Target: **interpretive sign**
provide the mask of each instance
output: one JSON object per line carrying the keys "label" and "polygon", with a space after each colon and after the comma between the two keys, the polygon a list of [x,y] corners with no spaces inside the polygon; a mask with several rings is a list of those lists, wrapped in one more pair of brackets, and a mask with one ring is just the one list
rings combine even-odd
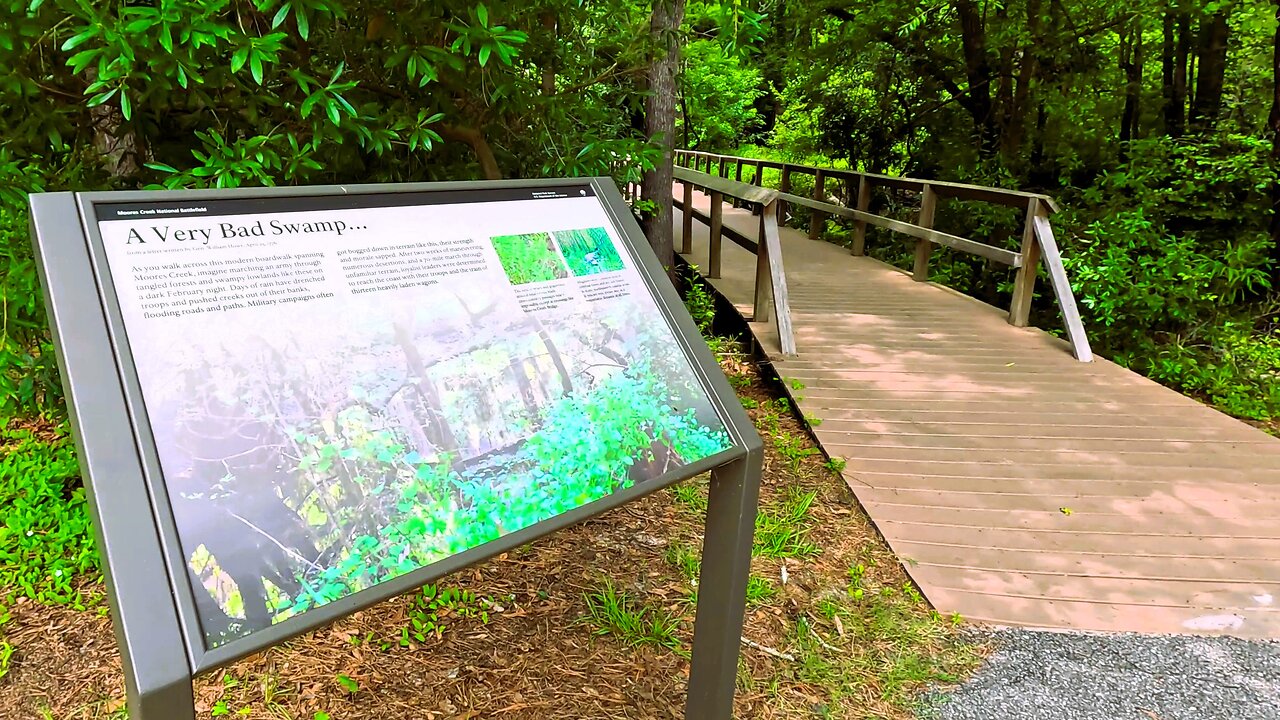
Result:
{"label": "interpretive sign", "polygon": [[728,717],[745,583],[759,466],[759,441],[613,185],[607,180],[201,191],[33,195],[33,226],[86,482],[93,502],[136,718],[190,716],[190,677],[676,481],[719,466],[714,483],[706,553],[720,553],[722,591],[700,602],[690,698],[690,716]]}

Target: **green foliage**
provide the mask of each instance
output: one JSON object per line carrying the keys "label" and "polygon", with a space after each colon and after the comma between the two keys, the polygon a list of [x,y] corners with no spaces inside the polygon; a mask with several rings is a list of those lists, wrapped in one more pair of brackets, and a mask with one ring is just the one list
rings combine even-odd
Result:
{"label": "green foliage", "polygon": [[453,588],[440,589],[437,585],[428,584],[415,594],[408,611],[409,624],[402,629],[399,643],[402,648],[426,642],[428,637],[440,638],[451,623],[464,618],[476,618],[486,625],[489,620],[488,607],[492,602],[477,599],[470,590]]}
{"label": "green foliage", "polygon": [[7,594],[0,602],[10,602],[14,596],[23,596],[39,602],[84,607],[87,600],[80,595],[78,587],[86,576],[96,572],[98,560],[91,534],[85,492],[80,483],[74,449],[69,438],[61,437],[50,443],[43,442],[24,430],[7,430],[0,433],[0,505],[4,509],[3,524],[0,528],[0,585]]}
{"label": "green foliage", "polygon": [[0,206],[0,416],[7,417],[23,413],[38,415],[62,416],[65,412],[61,405],[62,395],[53,348],[48,338],[42,296],[24,214],[12,212]]}
{"label": "green foliage", "polygon": [[729,150],[744,142],[761,127],[761,119],[754,103],[764,94],[762,73],[747,61],[726,51],[720,43],[712,40],[695,40],[684,47],[685,67],[681,83],[684,113],[679,115],[677,133],[687,147],[708,150]]}
{"label": "green foliage", "polygon": [[[686,600],[693,605],[697,602],[697,584],[700,578],[701,564],[701,557],[696,549],[679,542],[673,542],[667,549],[664,556],[667,562],[675,568],[689,585]],[[752,574],[748,579],[746,590],[746,599],[749,606],[763,605],[777,598],[779,591],[765,578]]]}
{"label": "green foliage", "polygon": [[602,586],[583,595],[587,611],[585,622],[592,626],[595,634],[613,636],[626,646],[649,646],[680,651],[681,645],[677,632],[680,621],[662,608],[648,607],[637,601],[615,586],[611,580],[606,579]]}
{"label": "green foliage", "polygon": [[762,508],[756,517],[753,552],[756,556],[778,558],[804,558],[818,554],[820,550],[808,537],[813,525],[809,512],[818,495],[813,491],[804,491],[797,487],[790,487],[781,502],[773,507]]}
{"label": "green foliage", "polygon": [[[227,1],[169,0],[147,7],[105,3],[34,3],[15,14],[20,21],[4,36],[15,75],[4,91],[46,101],[17,133],[31,149],[74,152],[93,139],[77,122],[89,116],[114,119],[116,137],[147,135],[155,143],[139,143],[138,158],[110,154],[96,161],[109,174],[144,174],[142,164],[163,175],[167,186],[304,183],[362,170],[382,179],[404,179],[429,172],[426,158],[456,126],[499,135],[485,145],[536,147],[539,133],[505,134],[501,126],[528,128],[533,119],[544,132],[555,126],[556,140],[583,147],[587,122],[605,121],[603,138],[623,140],[628,133],[611,133],[601,102],[612,95],[609,85],[557,99],[569,108],[545,109],[535,67],[553,64],[568,82],[595,75],[625,50],[615,42],[602,43],[603,57],[578,53],[571,33],[559,45],[529,40],[544,8],[505,2],[444,2],[397,9],[394,18],[384,8],[340,0],[262,0],[248,5]],[[629,26],[630,15],[597,9],[559,7],[561,24],[587,35]],[[581,169],[605,170],[610,164],[582,157],[572,160]],[[45,60],[36,66],[24,53],[35,42]],[[518,165],[521,153],[513,152],[502,159]],[[528,154],[540,164],[547,154]]]}
{"label": "green foliage", "polygon": [[707,488],[706,483],[695,480],[691,480],[673,485],[668,489],[677,503],[689,511],[696,514],[705,513],[708,502]]}
{"label": "green foliage", "polygon": [[757,575],[749,575],[746,591],[746,600],[749,606],[757,606],[766,604],[776,599],[780,594],[778,589],[768,580]]}
{"label": "green foliage", "polygon": [[1064,252],[1094,343],[1115,360],[1170,386],[1198,395],[1239,416],[1263,420],[1280,414],[1280,396],[1274,380],[1279,355],[1266,304],[1258,304],[1271,288],[1270,239],[1264,230],[1240,227],[1240,213],[1263,215],[1269,212],[1269,190],[1278,178],[1269,158],[1269,144],[1246,137],[1230,136],[1220,139],[1189,142],[1160,138],[1133,144],[1130,162],[1080,194],[1084,209],[1069,211],[1060,224],[1082,228]]}
{"label": "green foliage", "polygon": [[687,265],[683,296],[684,303],[700,332],[705,337],[711,335],[715,316],[716,304],[713,292],[702,279],[698,273],[697,266]]}
{"label": "green foliage", "polygon": [[0,681],[8,674],[12,657],[15,651],[14,646],[7,642],[0,642]]}
{"label": "green foliage", "polygon": [[507,276],[514,285],[565,278],[568,274],[563,262],[553,246],[551,236],[546,233],[493,237],[492,243]]}
{"label": "green foliage", "polygon": [[355,695],[360,689],[359,682],[345,674],[337,674],[335,679],[341,688],[350,695]]}

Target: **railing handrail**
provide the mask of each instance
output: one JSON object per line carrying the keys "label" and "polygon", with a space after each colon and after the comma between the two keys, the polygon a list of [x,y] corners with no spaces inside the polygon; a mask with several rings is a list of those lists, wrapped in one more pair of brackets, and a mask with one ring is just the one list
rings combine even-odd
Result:
{"label": "railing handrail", "polygon": [[677,165],[674,169],[674,178],[684,186],[682,201],[677,204],[683,215],[681,243],[681,254],[692,252],[692,222],[695,216],[692,200],[692,189],[697,186],[710,194],[711,209],[705,220],[709,226],[709,257],[705,273],[708,278],[720,277],[723,227],[723,197],[727,195],[759,208],[760,230],[754,249],[744,244],[757,258],[752,320],[766,323],[772,314],[778,332],[780,349],[784,357],[794,357],[797,353],[792,325],[777,217],[780,193],[770,189],[691,170]]}
{"label": "railing handrail", "polygon": [[806,174],[815,174],[820,171],[828,177],[838,177],[850,179],[868,178],[879,186],[906,190],[921,191],[926,185],[934,187],[936,192],[942,197],[989,202],[1014,207],[1025,208],[1030,200],[1035,199],[1045,203],[1051,212],[1058,212],[1060,208],[1053,197],[1046,194],[954,182],[869,173],[849,169],[820,167],[808,164],[769,160],[702,151],[680,149],[675,151],[676,155],[685,155],[733,161],[741,161],[767,168],[780,170],[786,168]]}
{"label": "railing handrail", "polygon": [[[774,207],[775,221],[786,222],[785,202],[814,209],[810,221],[809,238],[819,240],[827,214],[855,220],[852,254],[865,255],[866,226],[880,227],[917,239],[912,277],[918,281],[927,281],[933,245],[942,245],[1007,265],[1017,270],[1007,321],[1018,327],[1027,326],[1039,262],[1044,262],[1074,356],[1085,363],[1094,358],[1048,217],[1059,209],[1052,197],[1044,194],[941,181],[897,177],[715,153],[676,149],[676,178],[708,189],[758,205],[762,202],[744,197],[753,193],[745,188],[760,188],[776,194],[767,202]],[[1021,251],[1017,252],[939,231],[932,227],[939,198],[970,200],[1026,209]],[[875,187],[887,187],[921,192],[920,207],[915,224],[869,212],[871,191]],[[829,176],[856,182],[857,208],[831,202],[823,187]],[[790,192],[790,175],[797,171],[814,175],[814,197],[803,197]],[[774,168],[782,170],[781,187],[775,191],[763,187],[763,169]],[[741,183],[743,164],[756,167],[753,182]],[[727,177],[727,161],[736,165],[735,180]],[[707,173],[699,172],[700,158],[706,158]],[[710,174],[712,161],[718,161],[719,175]],[[679,164],[692,162],[693,170]]]}

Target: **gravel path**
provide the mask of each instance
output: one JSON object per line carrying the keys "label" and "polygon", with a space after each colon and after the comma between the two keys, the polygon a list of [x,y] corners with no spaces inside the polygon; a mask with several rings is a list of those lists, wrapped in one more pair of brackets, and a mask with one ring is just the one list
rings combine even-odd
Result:
{"label": "gravel path", "polygon": [[1248,641],[1225,637],[1114,635],[1089,635],[1019,630],[994,632],[996,650],[974,677],[956,689],[927,695],[919,717],[940,720],[1280,720],[1280,642]]}

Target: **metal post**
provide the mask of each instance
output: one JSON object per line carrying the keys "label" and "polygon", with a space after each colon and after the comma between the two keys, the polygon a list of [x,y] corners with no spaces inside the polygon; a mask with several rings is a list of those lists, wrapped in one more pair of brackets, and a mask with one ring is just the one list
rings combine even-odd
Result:
{"label": "metal post", "polygon": [[[913,280],[920,282],[928,281],[929,269],[929,263],[934,243],[922,238],[917,240],[915,251],[913,274]],[[924,228],[933,228],[937,197],[931,185],[926,184],[923,191],[917,225]]]}
{"label": "metal post", "polygon": [[688,695],[685,716],[687,720],[731,720],[742,631],[746,606],[746,590],[751,564],[753,537],[762,469],[763,451],[754,446],[746,456],[712,471],[700,573]]}
{"label": "metal post", "polygon": [[707,274],[707,278],[719,278],[721,273],[722,232],[723,212],[723,195],[718,191],[712,190],[710,194],[711,205],[710,210],[710,222],[709,255]]}
{"label": "metal post", "polygon": [[[191,665],[152,512],[152,501],[138,454],[112,346],[105,327],[95,276],[85,249],[79,210],[71,192],[31,196],[31,227],[60,370],[67,393],[73,433],[86,483],[100,490],[88,494],[117,643],[121,651],[129,716],[133,720],[195,720]],[[87,417],[97,419],[88,433],[80,422]]]}

